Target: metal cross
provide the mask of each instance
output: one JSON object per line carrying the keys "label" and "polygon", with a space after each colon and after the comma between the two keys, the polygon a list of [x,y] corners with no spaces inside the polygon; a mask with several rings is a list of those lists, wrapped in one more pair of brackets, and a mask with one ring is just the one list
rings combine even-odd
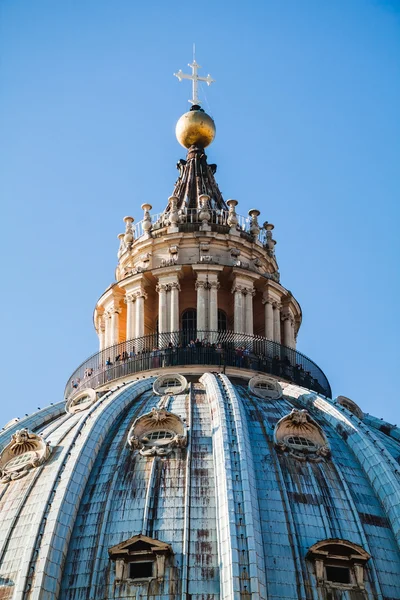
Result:
{"label": "metal cross", "polygon": [[214,81],[209,74],[205,77],[198,76],[198,69],[202,67],[198,64],[194,57],[193,63],[188,65],[192,70],[192,75],[184,74],[181,69],[176,73],[173,74],[181,81],[184,79],[192,80],[192,98],[188,101],[193,105],[200,105],[198,94],[198,82],[202,81],[206,82],[209,87]]}

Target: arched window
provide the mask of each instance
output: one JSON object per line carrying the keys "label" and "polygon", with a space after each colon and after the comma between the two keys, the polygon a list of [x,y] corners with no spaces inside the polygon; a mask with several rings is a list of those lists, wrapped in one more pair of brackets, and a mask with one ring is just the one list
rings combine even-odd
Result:
{"label": "arched window", "polygon": [[227,316],[226,314],[223,310],[219,309],[218,310],[218,331],[226,331],[227,329]]}
{"label": "arched window", "polygon": [[191,308],[186,310],[182,313],[182,330],[186,332],[189,331],[195,332],[197,328],[197,313],[196,309]]}

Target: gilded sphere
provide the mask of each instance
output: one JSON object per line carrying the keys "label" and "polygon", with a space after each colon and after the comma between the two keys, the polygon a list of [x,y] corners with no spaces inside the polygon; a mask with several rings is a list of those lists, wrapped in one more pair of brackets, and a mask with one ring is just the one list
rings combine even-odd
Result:
{"label": "gilded sphere", "polygon": [[216,130],[215,124],[212,118],[202,110],[191,110],[181,116],[176,125],[176,136],[178,141],[183,147],[188,148],[192,145],[197,145],[204,148],[212,142],[215,136]]}

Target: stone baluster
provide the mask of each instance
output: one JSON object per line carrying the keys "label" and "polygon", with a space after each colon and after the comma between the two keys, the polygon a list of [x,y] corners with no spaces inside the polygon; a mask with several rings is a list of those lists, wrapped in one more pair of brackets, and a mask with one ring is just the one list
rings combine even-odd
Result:
{"label": "stone baluster", "polygon": [[257,240],[260,232],[260,227],[258,221],[258,216],[260,215],[260,211],[256,209],[249,209],[248,213],[250,217],[250,232],[254,239],[255,240]]}
{"label": "stone baluster", "polygon": [[209,222],[211,218],[211,215],[209,211],[209,206],[210,196],[204,194],[200,194],[199,199],[200,205],[199,218],[202,224],[200,229],[204,231],[209,231],[210,229]]}
{"label": "stone baluster", "polygon": [[135,323],[135,303],[136,297],[134,294],[130,294],[125,297],[125,302],[127,306],[127,310],[126,333],[126,339],[129,340],[136,338]]}
{"label": "stone baluster", "polygon": [[129,250],[133,247],[132,246],[134,240],[134,236],[133,227],[132,225],[134,221],[134,218],[130,216],[127,216],[123,219],[126,225],[126,228],[123,240],[127,249]]}
{"label": "stone baluster", "polygon": [[136,339],[144,336],[145,315],[144,314],[144,302],[148,296],[144,290],[140,290],[136,292],[136,302],[135,300],[136,307],[136,321],[135,325]]}
{"label": "stone baluster", "polygon": [[142,224],[143,230],[146,237],[150,237],[150,233],[152,228],[152,223],[151,219],[150,210],[152,209],[152,205],[147,203],[143,203],[141,207],[144,212],[144,214]]}
{"label": "stone baluster", "polygon": [[239,235],[238,229],[237,228],[238,224],[238,220],[236,212],[236,207],[239,201],[231,199],[226,202],[229,208],[229,211],[227,221],[228,226],[229,225],[230,229],[229,233],[231,234],[229,235]]}
{"label": "stone baluster", "polygon": [[179,298],[180,286],[178,282],[171,283],[170,302],[170,331],[175,332],[179,330]]}
{"label": "stone baluster", "polygon": [[197,291],[197,331],[202,332],[198,334],[204,337],[204,333],[207,329],[207,318],[208,282],[204,280],[197,280],[195,287]]}
{"label": "stone baluster", "polygon": [[243,320],[244,313],[243,298],[244,300],[243,291],[243,287],[239,285],[235,285],[232,289],[232,293],[234,294],[234,329],[235,333],[244,333],[244,318]]}
{"label": "stone baluster", "polygon": [[167,332],[168,328],[168,319],[167,296],[168,286],[164,283],[159,283],[156,288],[159,295],[158,323],[158,328],[160,334]]}
{"label": "stone baluster", "polygon": [[263,300],[265,307],[265,337],[270,340],[274,340],[274,318],[273,313],[274,311],[272,301],[267,295]]}
{"label": "stone baluster", "polygon": [[278,302],[274,302],[273,306],[274,308],[274,341],[278,343],[281,343],[281,317],[280,313],[281,309],[281,304]]}

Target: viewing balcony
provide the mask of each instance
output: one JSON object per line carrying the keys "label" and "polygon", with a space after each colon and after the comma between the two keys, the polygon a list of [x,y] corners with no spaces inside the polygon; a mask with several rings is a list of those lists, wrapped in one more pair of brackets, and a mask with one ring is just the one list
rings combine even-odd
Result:
{"label": "viewing balcony", "polygon": [[88,388],[97,388],[127,376],[157,369],[176,367],[177,372],[182,367],[193,365],[216,368],[222,371],[229,367],[273,375],[289,382],[294,383],[331,398],[331,388],[323,371],[311,360],[304,355],[293,349],[259,336],[235,333],[230,331],[192,331],[188,330],[161,334],[157,333],[119,343],[93,355],[80,365],[71,376],[66,385],[65,394],[66,400],[75,392]]}

